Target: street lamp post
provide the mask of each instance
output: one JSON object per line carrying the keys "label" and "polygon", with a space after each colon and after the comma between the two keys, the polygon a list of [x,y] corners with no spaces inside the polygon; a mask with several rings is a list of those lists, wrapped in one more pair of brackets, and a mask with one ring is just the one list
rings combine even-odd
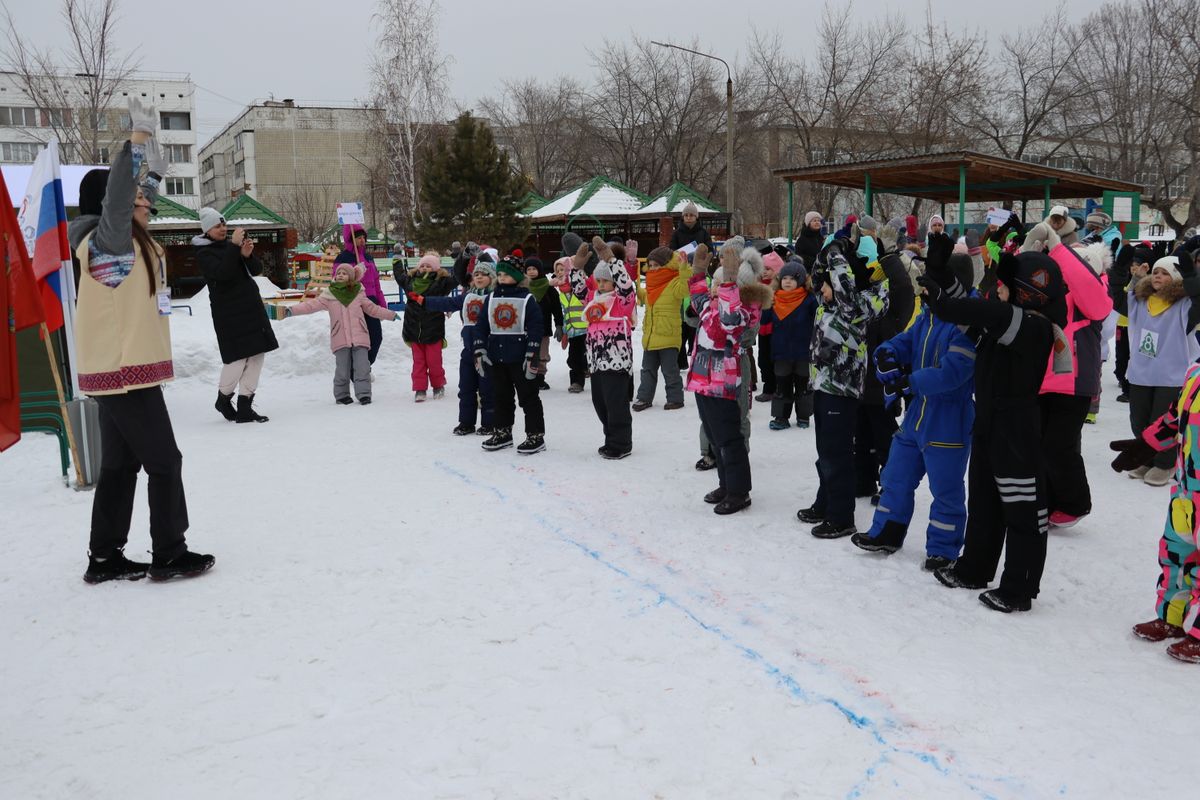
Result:
{"label": "street lamp post", "polygon": [[[735,126],[733,108],[733,84],[731,71],[727,61],[716,56],[670,43],[665,43],[652,40],[652,44],[666,48],[679,50],[718,61],[723,64],[727,72],[726,97],[727,132],[726,152],[727,164],[726,168],[727,176],[727,204],[729,208],[732,229],[736,218],[733,171],[734,135]],[[731,236],[735,231],[729,230]]]}

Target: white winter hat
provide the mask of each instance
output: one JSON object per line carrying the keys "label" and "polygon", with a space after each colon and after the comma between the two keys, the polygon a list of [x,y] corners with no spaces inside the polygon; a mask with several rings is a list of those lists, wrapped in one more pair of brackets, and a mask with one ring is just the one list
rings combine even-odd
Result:
{"label": "white winter hat", "polygon": [[1151,272],[1161,269],[1166,272],[1176,281],[1181,281],[1182,277],[1178,269],[1178,258],[1174,256],[1167,256],[1159,259],[1154,263]]}
{"label": "white winter hat", "polygon": [[199,223],[204,234],[226,221],[221,214],[215,210],[209,207],[202,207],[199,212]]}
{"label": "white winter hat", "polygon": [[1063,205],[1056,205],[1051,208],[1049,214],[1046,216],[1059,216],[1064,218],[1064,219],[1069,217],[1069,211],[1067,207]]}

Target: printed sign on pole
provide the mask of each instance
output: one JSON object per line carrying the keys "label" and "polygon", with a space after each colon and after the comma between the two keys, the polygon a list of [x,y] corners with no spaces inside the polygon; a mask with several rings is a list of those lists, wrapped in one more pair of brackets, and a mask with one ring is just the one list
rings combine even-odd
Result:
{"label": "printed sign on pole", "polygon": [[1133,222],[1133,198],[1128,196],[1115,196],[1112,200],[1112,218],[1114,222]]}
{"label": "printed sign on pole", "polygon": [[356,202],[354,203],[337,203],[337,210],[338,221],[340,225],[359,225],[366,226],[362,203]]}

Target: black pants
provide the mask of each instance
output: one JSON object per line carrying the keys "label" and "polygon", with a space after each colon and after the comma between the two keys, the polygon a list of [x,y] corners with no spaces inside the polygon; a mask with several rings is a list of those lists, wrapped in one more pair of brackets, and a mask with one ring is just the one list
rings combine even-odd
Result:
{"label": "black pants", "polygon": [[1030,402],[1027,408],[1010,410],[999,414],[991,422],[976,420],[968,473],[968,514],[964,549],[956,568],[962,578],[972,582],[990,582],[994,577],[1003,548],[1005,552],[1005,562],[1000,584],[1002,590],[1019,598],[1035,598],[1038,594],[1046,556],[1048,521],[1048,511],[1045,500],[1037,403]]}
{"label": "black pants", "polygon": [[757,355],[759,370],[762,377],[762,388],[764,393],[774,395],[777,389],[777,377],[774,371],[774,363],[772,357],[771,342],[772,336],[768,334],[764,335],[760,333],[758,339],[758,350]]}
{"label": "black pants", "polygon": [[[1130,384],[1128,389],[1130,399],[1129,408],[1131,430],[1135,438],[1140,439],[1143,431],[1163,414],[1178,398],[1181,387],[1153,387]],[[1177,444],[1156,454],[1151,465],[1164,469],[1173,469],[1176,460]]]}
{"label": "black pants", "polygon": [[752,489],[750,466],[746,442],[741,430],[741,410],[736,400],[719,398],[696,394],[695,399],[703,430],[711,446],[716,462],[720,486],[730,495],[747,495]]}
{"label": "black pants", "polygon": [[877,491],[879,478],[886,463],[893,436],[898,429],[895,413],[886,406],[861,403],[857,409],[854,439],[855,494],[859,496],[871,496]]}
{"label": "black pants", "polygon": [[368,362],[374,364],[383,340],[382,325],[380,320],[365,314],[364,316],[369,335]]}
{"label": "black pants", "polygon": [[625,452],[632,448],[632,415],[630,407],[630,387],[631,375],[624,371],[605,370],[591,373],[591,390],[592,400],[597,416],[602,424],[606,446],[617,451]]}
{"label": "black pants", "polygon": [[684,322],[682,326],[682,339],[678,357],[678,364],[680,369],[684,370],[688,369],[692,350],[695,338],[696,329]]}
{"label": "black pants", "polygon": [[1049,393],[1040,395],[1042,457],[1044,466],[1047,508],[1074,516],[1090,513],[1092,505],[1090,490],[1081,449],[1081,433],[1092,402],[1092,397]]}
{"label": "black pants", "polygon": [[96,397],[99,407],[102,464],[94,496],[91,522],[90,553],[105,558],[126,545],[130,528],[138,474],[143,468],[148,476],[148,495],[150,515],[150,532],[154,555],[161,560],[170,560],[186,551],[185,533],[189,525],[181,473],[182,457],[175,440],[169,415],[160,386],[123,393]]}
{"label": "black pants", "polygon": [[814,507],[828,521],[841,527],[854,524],[854,436],[858,399],[817,391],[814,396],[815,434],[818,458],[817,463],[819,486]]}
{"label": "black pants", "polygon": [[525,429],[526,435],[545,433],[543,408],[540,398],[537,381],[528,379],[525,375],[523,363],[501,363],[490,366],[494,396],[494,423],[497,428],[510,428],[514,425],[516,404],[519,403],[524,413]]}
{"label": "black pants", "polygon": [[569,384],[581,386],[585,385],[587,370],[586,347],[586,336],[581,335],[568,339],[568,349],[567,362],[569,370]]}
{"label": "black pants", "polygon": [[772,373],[775,377],[776,382],[772,407],[772,417],[781,420],[789,419],[794,405],[797,421],[808,421],[812,414],[812,395],[808,388],[810,368],[808,362],[789,360],[775,360],[772,365]]}
{"label": "black pants", "polygon": [[1129,332],[1127,327],[1117,326],[1115,333],[1115,375],[1123,393],[1128,394],[1130,389],[1130,385],[1126,377],[1127,368],[1130,358]]}

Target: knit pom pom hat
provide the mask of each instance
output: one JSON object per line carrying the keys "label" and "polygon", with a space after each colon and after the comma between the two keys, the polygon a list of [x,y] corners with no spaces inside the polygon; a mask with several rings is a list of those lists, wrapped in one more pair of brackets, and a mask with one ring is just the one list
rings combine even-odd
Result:
{"label": "knit pom pom hat", "polygon": [[713,277],[714,282],[719,284],[734,281],[740,286],[748,286],[757,283],[761,277],[764,269],[763,257],[754,247],[745,247],[741,254],[741,262],[736,275],[727,275],[724,268],[718,268]]}
{"label": "knit pom pom hat", "polygon": [[351,282],[356,283],[360,282],[365,273],[365,268],[360,265],[355,265],[343,262],[336,265],[334,272],[334,282]]}
{"label": "knit pom pom hat", "polygon": [[804,219],[804,224],[807,228],[813,221],[821,221],[823,218],[819,212],[815,211],[810,211],[805,214]]}
{"label": "knit pom pom hat", "polygon": [[515,282],[520,283],[527,277],[519,262],[511,258],[504,258],[498,264],[496,268],[498,274],[504,274],[512,278]]}

